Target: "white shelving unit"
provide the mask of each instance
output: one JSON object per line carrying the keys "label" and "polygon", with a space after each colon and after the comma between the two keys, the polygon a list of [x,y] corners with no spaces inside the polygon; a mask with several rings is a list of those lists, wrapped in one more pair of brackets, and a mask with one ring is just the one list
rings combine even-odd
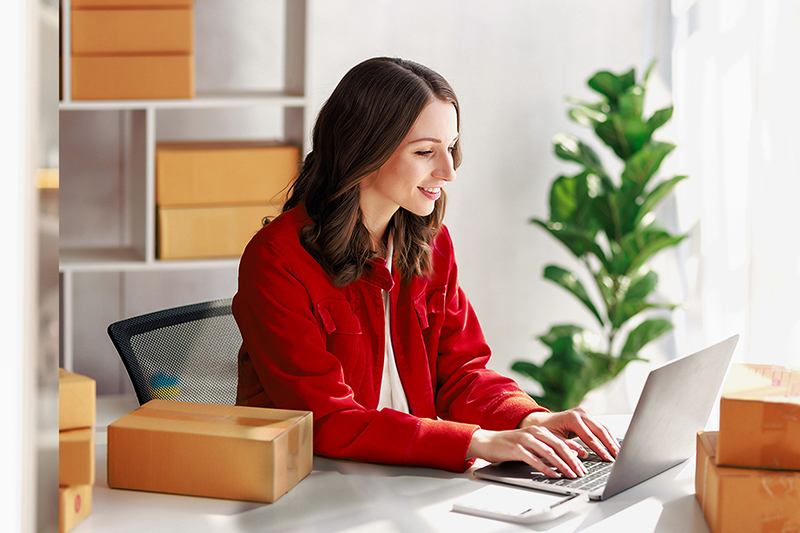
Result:
{"label": "white shelving unit", "polygon": [[234,295],[238,259],[182,261],[161,261],[156,258],[155,154],[157,142],[166,140],[245,139],[276,139],[304,146],[306,0],[252,0],[225,4],[212,0],[195,0],[196,98],[175,100],[73,101],[70,92],[70,1],[62,0],[62,99],[60,103],[61,228],[60,251],[61,300],[61,364],[66,368],[87,374],[98,381],[98,393],[123,393],[131,391],[124,370],[105,333],[106,326],[116,320],[167,307]]}

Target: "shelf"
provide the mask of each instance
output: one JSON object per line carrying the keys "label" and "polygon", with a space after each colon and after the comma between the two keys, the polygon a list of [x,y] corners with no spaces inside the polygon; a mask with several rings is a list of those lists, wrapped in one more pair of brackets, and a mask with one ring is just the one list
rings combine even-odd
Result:
{"label": "shelf", "polygon": [[59,103],[59,110],[114,110],[137,109],[206,109],[247,107],[257,105],[268,105],[286,107],[303,107],[307,104],[304,96],[281,91],[237,91],[226,93],[198,93],[196,97],[192,99],[136,100],[80,101],[63,101]]}
{"label": "shelf", "polygon": [[59,261],[59,268],[61,272],[122,272],[145,271],[192,270],[208,270],[238,267],[239,258],[208,259],[198,260],[162,260],[144,261],[133,248],[71,248],[60,250]]}

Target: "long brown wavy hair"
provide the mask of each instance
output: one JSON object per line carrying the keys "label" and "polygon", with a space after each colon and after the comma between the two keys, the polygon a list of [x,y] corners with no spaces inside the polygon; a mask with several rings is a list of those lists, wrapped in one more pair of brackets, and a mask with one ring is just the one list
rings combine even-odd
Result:
{"label": "long brown wavy hair", "polygon": [[[335,285],[344,286],[360,278],[375,254],[368,231],[363,223],[359,201],[361,181],[385,163],[403,140],[426,105],[435,98],[452,103],[456,109],[457,127],[460,128],[460,110],[454,91],[442,76],[426,67],[411,61],[395,58],[380,57],[367,60],[353,67],[342,79],[320,111],[312,135],[312,150],[306,157],[297,178],[290,187],[284,212],[303,203],[312,223],[301,231],[301,243],[332,277]],[[431,243],[443,221],[446,199],[443,190],[430,215],[421,217],[400,207],[388,225],[392,229],[395,265],[404,281],[429,274],[431,266]],[[461,162],[460,142],[456,142],[452,155],[455,169]]]}

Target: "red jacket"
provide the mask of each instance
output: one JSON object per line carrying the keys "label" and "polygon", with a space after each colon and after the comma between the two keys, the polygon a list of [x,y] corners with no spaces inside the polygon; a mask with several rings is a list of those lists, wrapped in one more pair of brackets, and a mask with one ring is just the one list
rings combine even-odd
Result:
{"label": "red jacket", "polygon": [[[416,277],[409,283],[401,283],[397,270],[392,278],[382,259],[376,260],[372,270],[344,288],[334,287],[329,276],[299,243],[299,230],[309,222],[301,205],[283,214],[259,231],[246,248],[240,263],[238,291],[233,301],[233,313],[244,341],[239,356],[238,404],[313,411],[314,418],[314,449],[317,454],[373,462],[427,466],[463,471],[471,464],[464,459],[473,433],[480,427],[493,430],[514,429],[526,414],[542,409],[510,379],[484,367],[491,353],[472,307],[457,282],[457,271],[450,234],[443,227],[433,244],[433,272],[430,280]],[[385,329],[382,291],[391,289],[391,332],[398,370],[412,415],[389,409],[377,410],[385,352]]]}

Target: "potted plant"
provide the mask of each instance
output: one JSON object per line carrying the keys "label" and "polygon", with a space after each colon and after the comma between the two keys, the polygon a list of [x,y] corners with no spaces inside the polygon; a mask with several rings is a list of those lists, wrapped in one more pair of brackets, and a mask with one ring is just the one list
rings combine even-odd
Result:
{"label": "potted plant", "polygon": [[602,97],[597,103],[571,98],[570,119],[591,129],[625,165],[616,180],[605,169],[597,152],[576,137],[562,133],[553,138],[554,153],[560,159],[578,164],[578,174],[559,176],[552,184],[549,201],[550,215],[548,220],[533,218],[530,222],[541,226],[567,248],[590,277],[597,289],[592,296],[576,274],[564,267],[550,264],[544,268],[544,277],[560,286],[580,301],[597,320],[600,331],[596,332],[574,324],[557,324],[539,338],[551,351],[551,356],[540,365],[525,361],[514,362],[512,369],[539,382],[544,390],[541,396],[532,396],[542,405],[556,411],[578,406],[588,392],[614,378],[632,361],[641,360],[638,353],[647,344],[673,328],[664,311],[653,317],[653,310],[673,310],[676,304],[652,301],[659,277],[646,263],[658,252],[677,245],[686,235],[672,235],[658,222],[653,211],[664,198],[685,176],[676,176],[654,184],[653,176],[675,145],[654,140],[652,135],[669,120],[673,110],[671,106],[654,112],[650,117],[642,116],[646,84],[653,63],[640,83],[636,82],[634,69],[620,75],[605,71],[596,72],[587,84]]}

